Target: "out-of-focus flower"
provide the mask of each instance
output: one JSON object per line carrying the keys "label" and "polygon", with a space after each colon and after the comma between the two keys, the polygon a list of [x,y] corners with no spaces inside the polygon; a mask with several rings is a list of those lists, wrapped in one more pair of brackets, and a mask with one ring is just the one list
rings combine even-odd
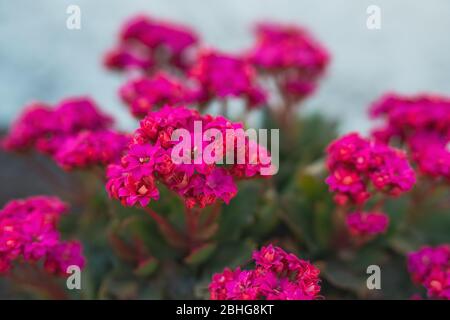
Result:
{"label": "out-of-focus flower", "polygon": [[412,155],[412,159],[416,162],[420,173],[433,178],[441,178],[450,179],[450,153],[447,147],[450,141],[450,98],[433,95],[401,96],[390,92],[374,102],[371,108],[371,115],[376,118],[384,118],[385,124],[380,128],[374,131],[373,135],[376,139],[388,143],[393,140],[405,144],[410,150]]}
{"label": "out-of-focus flower", "polygon": [[185,26],[178,25],[171,23],[140,15],[132,18],[124,24],[120,33],[118,48],[112,50],[106,54],[104,62],[107,67],[120,70],[131,68],[135,68],[147,71],[153,67],[169,66],[184,69],[189,65],[188,51],[196,45],[198,41],[197,35],[191,30]]}
{"label": "out-of-focus flower", "polygon": [[239,267],[234,270],[227,268],[221,273],[213,275],[212,280],[209,286],[210,299],[215,300],[256,300],[260,299],[275,300],[309,300],[317,298],[320,291],[319,278],[320,271],[315,266],[304,260],[299,259],[295,255],[286,252],[281,248],[270,245],[252,253],[255,264],[255,268],[251,270],[241,270]]}
{"label": "out-of-focus flower", "polygon": [[93,101],[89,98],[77,97],[63,100],[54,109],[42,104],[36,103],[29,106],[12,126],[8,134],[2,142],[2,146],[8,151],[26,151],[32,149],[52,157],[58,165],[67,170],[81,169],[97,165],[104,166],[118,160],[128,141],[128,137],[124,134],[116,132],[110,129],[113,123],[112,118],[101,113]]}
{"label": "out-of-focus flower", "polygon": [[[228,203],[237,193],[236,179],[251,178],[259,175],[262,169],[271,166],[262,163],[258,157],[249,153],[258,152],[258,148],[245,149],[243,155],[244,163],[226,165],[226,155],[230,152],[237,156],[238,148],[242,148],[238,142],[239,132],[243,133],[243,126],[239,123],[234,123],[223,117],[215,118],[209,115],[201,115],[198,111],[181,107],[165,106],[156,112],[151,112],[141,121],[139,129],[135,131],[132,142],[122,158],[120,165],[111,165],[108,169],[106,187],[110,196],[120,200],[125,205],[134,205],[138,203],[142,206],[146,206],[151,199],[157,199],[159,195],[156,181],[161,182],[184,199],[186,207],[192,208],[196,205],[203,207],[210,205],[219,200]],[[217,152],[212,159],[207,161],[199,149],[205,150],[211,142],[200,141],[201,145],[196,145],[194,129],[196,124],[201,124],[203,130],[214,129],[222,135],[213,142],[218,144]],[[178,129],[182,129],[188,134],[185,146],[191,150],[184,161],[175,161],[172,157],[177,141],[172,141],[172,133]],[[232,137],[233,145],[227,145],[227,130],[237,134]],[[249,144],[248,136],[244,138],[245,145]]]}
{"label": "out-of-focus flower", "polygon": [[253,64],[264,72],[274,75],[278,82],[280,91],[286,99],[294,102],[299,101],[314,92],[317,82],[323,74],[330,60],[328,52],[305,30],[297,26],[268,23],[262,23],[257,26],[256,31],[257,40],[254,46],[249,53],[249,57]]}
{"label": "out-of-focus flower", "polygon": [[102,130],[100,131],[82,131],[75,135],[69,137],[63,141],[55,155],[54,158],[58,165],[67,170],[86,168],[94,166],[105,166],[111,163],[118,162],[123,152],[129,141],[129,136],[109,130]]}
{"label": "out-of-focus flower", "polygon": [[412,159],[416,162],[421,173],[430,177],[437,178],[441,177],[450,180],[450,151],[448,147],[449,142],[436,134],[430,133],[421,133],[409,138],[408,144],[412,154]]}
{"label": "out-of-focus flower", "polygon": [[422,285],[427,289],[428,297],[450,300],[450,245],[445,244],[435,247],[424,247],[419,250],[408,255],[408,269],[414,282]]}
{"label": "out-of-focus flower", "polygon": [[67,275],[67,271],[69,266],[77,266],[81,268],[85,265],[85,260],[82,253],[82,246],[80,242],[76,241],[67,241],[58,243],[52,250],[48,252],[44,265],[45,269],[49,272],[53,274]]}
{"label": "out-of-focus flower", "polygon": [[343,205],[350,201],[361,204],[365,202],[371,195],[368,188],[370,183],[376,190],[393,196],[397,196],[411,189],[415,182],[415,175],[413,170],[409,164],[405,153],[390,146],[365,139],[355,133],[351,133],[340,138],[331,143],[327,150],[328,157],[327,164],[330,173],[326,180],[332,192],[336,192],[335,200],[338,204]]}
{"label": "out-of-focus flower", "polygon": [[407,141],[409,137],[421,133],[433,133],[438,134],[442,137],[450,138],[450,99],[435,95],[402,96],[392,93],[388,93],[372,104],[371,111],[371,115],[375,118],[384,118],[386,122],[383,128],[376,131],[375,135],[387,139],[396,137],[402,139],[402,141]]}
{"label": "out-of-focus flower", "polygon": [[152,59],[154,58],[149,54],[144,52],[139,52],[137,49],[133,50],[124,45],[122,46],[111,50],[105,54],[103,62],[106,67],[113,70],[134,69],[145,70],[149,70],[153,68],[155,63]]}
{"label": "out-of-focus flower", "polygon": [[132,114],[138,117],[144,117],[150,111],[155,111],[167,104],[174,105],[187,104],[196,100],[197,91],[194,89],[187,86],[176,78],[162,72],[160,72],[151,77],[141,77],[130,81],[121,87],[119,94],[124,102],[130,107]]}
{"label": "out-of-focus flower", "polygon": [[72,98],[68,98],[62,101],[56,106],[54,111],[55,115],[55,121],[54,126],[56,130],[61,130],[60,132],[69,134],[81,131],[82,130],[97,130],[109,127],[113,124],[113,119],[101,112],[96,104],[92,99],[84,97],[76,97]]}
{"label": "out-of-focus flower", "polygon": [[33,103],[27,106],[21,115],[13,124],[8,134],[2,142],[2,146],[7,150],[16,151],[26,150],[34,146],[34,145],[38,139],[43,137],[54,130],[54,112],[50,107],[41,103]]}
{"label": "out-of-focus flower", "polygon": [[189,72],[190,76],[198,82],[202,91],[201,98],[201,102],[206,103],[216,98],[220,100],[232,97],[237,98],[243,98],[247,103],[247,108],[253,108],[260,107],[266,100],[266,94],[258,84],[256,71],[252,65],[244,58],[207,49],[200,52],[197,60]]}
{"label": "out-of-focus flower", "polygon": [[6,272],[11,269],[13,261],[25,261],[29,263],[34,263],[40,260],[45,260],[46,270],[52,273],[66,275],[66,266],[73,265],[78,265],[81,269],[84,265],[84,259],[82,255],[80,243],[74,242],[66,242],[61,240],[57,227],[60,217],[67,209],[67,205],[55,197],[43,196],[37,196],[24,199],[10,201],[0,212],[0,271]]}
{"label": "out-of-focus flower", "polygon": [[357,236],[372,236],[377,235],[383,233],[387,230],[389,223],[389,217],[385,213],[379,212],[354,212],[347,215],[346,223],[350,233]]}
{"label": "out-of-focus flower", "polygon": [[27,107],[21,115],[12,126],[8,134],[2,142],[3,147],[12,151],[24,151],[31,148],[35,148],[42,152],[52,155],[58,148],[62,140],[66,137],[84,130],[100,130],[109,127],[112,123],[112,119],[100,112],[95,104],[91,99],[82,97],[64,99],[54,109],[40,103],[34,103]]}

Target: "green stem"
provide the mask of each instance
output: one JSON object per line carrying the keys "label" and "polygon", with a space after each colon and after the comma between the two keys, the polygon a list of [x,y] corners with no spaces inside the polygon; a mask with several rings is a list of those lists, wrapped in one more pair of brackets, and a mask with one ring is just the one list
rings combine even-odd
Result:
{"label": "green stem", "polygon": [[160,230],[163,234],[168,242],[172,245],[177,248],[185,248],[186,244],[185,237],[180,234],[167,220],[157,213],[152,209],[148,207],[142,208],[150,215],[157,224]]}

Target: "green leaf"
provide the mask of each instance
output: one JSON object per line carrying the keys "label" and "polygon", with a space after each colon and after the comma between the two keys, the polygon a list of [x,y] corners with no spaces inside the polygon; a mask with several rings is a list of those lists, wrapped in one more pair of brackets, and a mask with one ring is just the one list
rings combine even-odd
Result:
{"label": "green leaf", "polygon": [[136,237],[142,241],[151,255],[158,259],[172,259],[178,256],[177,251],[170,246],[165,240],[161,234],[155,222],[147,215],[143,214],[143,215],[131,217],[124,221],[122,228],[122,234]]}
{"label": "green leaf", "polygon": [[137,281],[128,275],[124,274],[118,274],[115,272],[105,276],[104,280],[99,290],[99,299],[137,299],[139,292],[139,285]]}
{"label": "green leaf", "polygon": [[142,277],[147,277],[153,274],[156,270],[159,264],[157,260],[155,258],[151,257],[140,263],[136,269],[134,271],[135,274]]}
{"label": "green leaf", "polygon": [[366,279],[363,275],[364,269],[360,274],[356,274],[351,271],[346,264],[341,263],[337,261],[329,261],[321,265],[321,273],[324,278],[334,286],[346,290],[350,290],[358,295],[362,295],[367,290],[366,283]]}
{"label": "green leaf", "polygon": [[205,265],[205,275],[206,273],[209,280],[213,273],[221,271],[226,267],[234,268],[238,266],[242,266],[247,264],[251,260],[251,256],[257,245],[253,240],[248,239],[241,240],[237,242],[219,243],[218,247],[209,261],[207,265]]}
{"label": "green leaf", "polygon": [[211,256],[214,251],[216,247],[216,243],[212,243],[201,246],[201,247],[196,249],[189,254],[184,260],[188,265],[198,265],[204,262]]}
{"label": "green leaf", "polygon": [[250,181],[242,182],[239,186],[239,191],[236,197],[232,199],[229,205],[224,207],[219,219],[219,230],[216,238],[221,241],[229,241],[233,239],[238,239],[244,228],[252,223],[257,206],[258,198],[257,196],[260,192],[260,187]]}

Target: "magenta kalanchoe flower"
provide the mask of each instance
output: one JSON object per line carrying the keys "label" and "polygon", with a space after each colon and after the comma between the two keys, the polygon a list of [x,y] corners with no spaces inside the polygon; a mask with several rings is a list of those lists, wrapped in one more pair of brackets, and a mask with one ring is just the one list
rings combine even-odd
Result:
{"label": "magenta kalanchoe flower", "polygon": [[450,99],[448,98],[435,95],[419,95],[409,97],[390,93],[385,95],[375,102],[373,104],[371,108],[371,114],[374,118],[383,117],[386,121],[385,126],[375,132],[375,135],[381,138],[388,139],[396,137],[401,139],[406,142],[410,136],[414,136],[418,133],[435,133],[444,138],[450,138]]}
{"label": "magenta kalanchoe flower", "polygon": [[137,117],[143,117],[148,114],[149,111],[155,111],[167,104],[172,105],[177,105],[186,104],[195,101],[197,93],[193,88],[188,87],[178,79],[163,72],[159,72],[151,77],[141,77],[130,81],[122,86],[119,93],[122,99],[130,108],[133,115]]}
{"label": "magenta kalanchoe flower", "polygon": [[2,142],[3,147],[12,151],[24,151],[31,148],[35,148],[44,153],[52,155],[58,149],[61,142],[65,137],[79,132],[83,130],[98,130],[108,128],[112,123],[112,119],[98,111],[94,102],[88,98],[80,97],[66,99],[60,102],[54,109],[40,103],[34,103],[27,107],[20,117],[12,126],[9,133]]}
{"label": "magenta kalanchoe flower", "polygon": [[9,133],[2,142],[2,146],[7,150],[14,151],[25,151],[33,149],[52,157],[58,165],[67,170],[87,168],[93,166],[104,166],[118,160],[128,142],[128,136],[109,129],[113,123],[112,119],[99,111],[93,101],[88,98],[79,97],[66,99],[53,108],[37,103],[30,105],[13,125]]}
{"label": "magenta kalanchoe flower", "polygon": [[36,196],[25,199],[10,201],[0,212],[0,272],[8,272],[12,267],[12,262],[17,261],[25,261],[29,263],[34,263],[40,260],[44,260],[44,264],[47,271],[53,274],[58,274],[65,275],[67,266],[72,265],[76,265],[81,268],[85,265],[81,250],[81,245],[75,241],[61,241],[59,233],[57,229],[57,225],[61,215],[68,209],[67,205],[55,197],[43,196]]}
{"label": "magenta kalanchoe flower", "polygon": [[83,131],[73,136],[66,138],[61,144],[57,152],[55,153],[54,158],[58,165],[67,170],[70,170],[95,166],[105,166],[119,161],[129,141],[129,136],[109,130],[102,130],[100,131]]}
{"label": "magenta kalanchoe flower", "polygon": [[257,82],[257,73],[253,66],[245,59],[241,57],[222,53],[212,50],[204,50],[199,52],[198,59],[188,74],[198,82],[202,90],[200,102],[207,103],[216,98],[222,100],[233,97],[236,98],[243,98],[246,102],[248,108],[254,108],[262,106],[266,100],[266,94]]}
{"label": "magenta kalanchoe flower", "polygon": [[424,175],[434,178],[441,178],[450,179],[450,153],[448,146],[450,139],[450,99],[445,97],[430,95],[421,95],[408,97],[394,94],[386,94],[373,104],[371,111],[372,117],[383,117],[387,123],[381,128],[374,131],[373,135],[379,140],[387,142],[394,139],[406,145],[410,149],[413,160],[417,163],[419,172]]}
{"label": "magenta kalanchoe flower", "polygon": [[419,171],[423,174],[433,178],[439,178],[441,177],[450,180],[450,156],[449,141],[447,141],[435,133],[421,133],[410,137],[408,143],[411,153],[413,161],[417,164]]}
{"label": "magenta kalanchoe flower", "polygon": [[[205,162],[201,154],[194,152],[187,155],[189,162],[175,163],[172,157],[172,152],[178,141],[172,141],[172,133],[177,129],[184,129],[194,143],[194,125],[200,123],[204,129],[214,128],[222,133],[223,140],[216,142],[222,144],[226,151],[226,129],[235,131],[243,128],[241,124],[231,122],[222,116],[215,118],[209,115],[202,116],[198,111],[181,107],[166,106],[156,112],[151,112],[141,121],[139,129],[135,131],[132,142],[122,158],[120,165],[110,165],[107,172],[108,179],[106,187],[110,196],[120,200],[124,205],[132,206],[138,203],[144,207],[152,200],[158,199],[159,195],[156,182],[162,183],[183,198],[187,207],[191,208],[197,205],[202,208],[215,202],[219,199],[227,203],[236,195],[237,191],[235,180],[243,178],[250,178],[258,175],[262,168],[271,167],[263,163],[246,149],[244,163],[225,166],[216,164],[220,161],[209,163]],[[234,143],[232,152],[237,152],[238,143]],[[223,160],[225,153],[214,155]],[[209,144],[203,141],[201,147]],[[197,148],[192,143],[193,151]],[[249,161],[251,157],[254,161]]]}
{"label": "magenta kalanchoe flower", "polygon": [[53,274],[57,274],[66,275],[67,273],[68,267],[73,266],[83,267],[85,263],[85,259],[82,253],[82,245],[77,241],[65,241],[57,244],[52,250],[48,252],[44,265],[45,269],[49,272]]}
{"label": "magenta kalanchoe flower", "polygon": [[141,52],[138,50],[132,50],[132,46],[123,45],[111,50],[106,53],[104,57],[103,62],[104,66],[110,69],[115,70],[131,69],[146,70],[151,70],[155,65],[155,61],[153,61],[153,58],[149,53]]}
{"label": "magenta kalanchoe flower", "polygon": [[364,203],[372,195],[369,191],[369,182],[378,191],[388,194],[392,196],[397,196],[411,189],[415,182],[415,175],[413,170],[409,164],[405,153],[389,146],[362,138],[357,133],[351,133],[340,138],[331,143],[327,150],[328,155],[327,164],[330,174],[326,180],[332,192],[336,192],[335,200],[338,204],[343,205],[351,201],[358,204]]}
{"label": "magenta kalanchoe flower", "polygon": [[257,26],[256,31],[257,40],[249,55],[250,60],[262,71],[273,75],[278,79],[279,88],[284,96],[289,100],[295,102],[301,100],[315,91],[317,81],[323,74],[330,60],[328,52],[305,30],[297,26],[276,24],[263,23]]}
{"label": "magenta kalanchoe flower", "polygon": [[50,107],[41,103],[33,103],[26,107],[21,116],[13,124],[8,135],[2,141],[2,145],[6,150],[15,151],[27,150],[28,149],[35,146],[36,142],[55,130],[54,121],[54,112]]}
{"label": "magenta kalanchoe flower", "polygon": [[259,300],[263,299],[272,300],[311,300],[317,298],[320,291],[319,276],[320,271],[315,266],[304,260],[297,258],[294,254],[285,252],[282,248],[270,245],[252,253],[255,264],[255,268],[251,270],[242,270],[238,267],[233,271],[227,267],[222,273],[214,274],[211,282],[209,286],[210,299],[215,300]]}
{"label": "magenta kalanchoe flower", "polygon": [[346,222],[349,231],[352,235],[359,236],[374,236],[383,233],[387,230],[389,223],[389,216],[384,213],[380,212],[354,212],[347,215]]}
{"label": "magenta kalanchoe flower", "polygon": [[408,255],[408,269],[414,282],[423,285],[426,289],[429,297],[434,298],[450,300],[450,244],[444,244],[434,247],[424,247],[419,250]]}
{"label": "magenta kalanchoe flower", "polygon": [[56,106],[54,111],[55,115],[55,128],[61,132],[69,134],[81,131],[82,130],[97,130],[110,127],[113,123],[113,119],[109,116],[102,113],[97,105],[92,99],[85,97],[76,97],[72,98],[68,98],[62,101]]}
{"label": "magenta kalanchoe flower", "polygon": [[120,33],[119,45],[105,56],[105,65],[110,68],[119,70],[132,68],[136,68],[148,72],[153,66],[158,67],[166,65],[183,69],[187,68],[189,61],[188,51],[198,43],[198,37],[194,32],[185,26],[178,25],[164,21],[160,21],[146,16],[135,16],[125,23]]}

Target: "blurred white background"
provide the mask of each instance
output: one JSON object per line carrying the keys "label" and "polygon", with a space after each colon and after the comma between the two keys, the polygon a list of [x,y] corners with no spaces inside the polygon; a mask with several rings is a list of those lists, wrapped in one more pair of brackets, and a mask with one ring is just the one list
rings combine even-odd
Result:
{"label": "blurred white background", "polygon": [[[114,42],[119,27],[126,18],[136,13],[144,12],[152,16],[176,21],[190,25],[196,29],[206,43],[225,50],[236,51],[250,47],[252,40],[251,28],[254,22],[264,20],[293,22],[307,27],[330,51],[333,58],[331,67],[317,94],[306,102],[306,112],[318,110],[342,121],[341,131],[358,130],[366,131],[370,127],[366,113],[367,105],[385,91],[391,90],[407,93],[430,91],[450,95],[450,0],[423,1],[417,0],[182,0],[41,0],[0,0],[0,126],[5,126],[17,116],[24,104],[32,100],[41,100],[53,103],[66,96],[90,94],[106,110],[115,114],[122,128],[132,128],[135,124],[117,98],[116,91],[124,79],[103,69],[101,65],[101,56]],[[81,30],[67,30],[66,25],[66,7],[72,3],[81,7]],[[381,30],[368,30],[366,26],[367,7],[372,4],[381,7],[382,23]]]}

